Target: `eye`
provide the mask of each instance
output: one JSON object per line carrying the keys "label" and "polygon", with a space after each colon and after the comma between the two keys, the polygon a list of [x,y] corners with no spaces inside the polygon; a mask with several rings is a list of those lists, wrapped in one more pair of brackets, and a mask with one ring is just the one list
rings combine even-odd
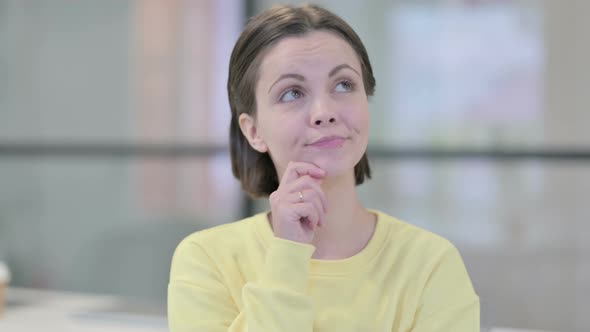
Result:
{"label": "eye", "polygon": [[300,90],[296,89],[292,88],[294,89],[290,89],[281,95],[280,100],[280,102],[289,102],[300,98],[304,95],[303,94]]}
{"label": "eye", "polygon": [[336,86],[335,90],[338,92],[346,92],[353,91],[355,86],[356,85],[352,82],[348,80],[342,80],[344,81],[340,81]]}

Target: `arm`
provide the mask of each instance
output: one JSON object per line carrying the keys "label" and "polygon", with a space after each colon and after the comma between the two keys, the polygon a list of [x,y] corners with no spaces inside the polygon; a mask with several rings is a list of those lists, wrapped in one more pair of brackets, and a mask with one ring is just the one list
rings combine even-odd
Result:
{"label": "arm", "polygon": [[441,258],[432,271],[427,281],[420,300],[411,332],[476,332],[480,331],[480,306],[479,299],[474,290],[460,255],[455,247],[451,247]]}
{"label": "arm", "polygon": [[246,283],[242,289],[242,298],[243,306],[240,310],[234,301],[225,283],[218,267],[199,244],[186,241],[180,244],[173,258],[170,283],[168,290],[168,309],[170,332],[206,331],[221,332],[255,331],[312,332],[313,314],[312,304],[306,293],[308,277],[309,261],[314,250],[311,245],[275,238],[268,249],[265,263],[257,281]]}

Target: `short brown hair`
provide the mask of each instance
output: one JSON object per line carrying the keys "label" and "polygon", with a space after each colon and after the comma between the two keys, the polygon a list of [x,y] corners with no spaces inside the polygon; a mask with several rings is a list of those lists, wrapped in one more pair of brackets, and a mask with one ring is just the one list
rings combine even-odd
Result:
{"label": "short brown hair", "polygon": [[[316,30],[324,30],[332,32],[343,38],[354,50],[359,58],[366,95],[372,97],[376,85],[368,55],[362,41],[350,26],[338,16],[327,10],[316,5],[305,5],[301,7],[285,6],[275,6],[250,19],[235,45],[230,58],[228,84],[228,96],[232,114],[230,128],[230,151],[233,174],[241,183],[243,189],[253,197],[266,197],[278,188],[278,176],[274,165],[268,153],[261,153],[253,149],[241,131],[239,124],[239,115],[245,113],[255,117],[256,109],[255,87],[258,80],[259,68],[265,51],[282,39],[289,36],[300,36]],[[371,174],[366,151],[354,169],[356,185],[363,184],[365,177],[370,178]]]}

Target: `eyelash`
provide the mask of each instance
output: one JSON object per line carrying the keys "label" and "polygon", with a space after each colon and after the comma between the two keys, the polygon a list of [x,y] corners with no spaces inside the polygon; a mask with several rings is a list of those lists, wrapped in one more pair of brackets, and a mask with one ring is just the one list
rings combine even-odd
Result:
{"label": "eyelash", "polygon": [[[294,93],[295,92],[299,94],[300,96],[294,99],[298,99],[303,95],[304,95],[301,88],[297,87],[292,87],[287,90],[279,96],[279,100],[280,102],[284,102],[283,100],[285,96],[290,93]],[[341,84],[346,84],[348,87],[346,92],[354,91],[356,87],[356,85],[353,81],[346,79],[345,79],[338,81],[339,82],[335,85],[337,86]]]}
{"label": "eyelash", "polygon": [[[303,95],[303,93],[300,88],[296,87],[291,87],[293,88],[290,88],[279,96],[279,102],[289,102],[287,101],[283,101],[284,98],[290,93],[296,92],[297,93],[300,95]],[[295,98],[298,99],[300,98]]]}
{"label": "eyelash", "polygon": [[356,86],[355,83],[350,80],[346,79],[342,79],[344,80],[339,81],[336,86],[337,86],[344,83],[348,85],[348,91],[354,91]]}

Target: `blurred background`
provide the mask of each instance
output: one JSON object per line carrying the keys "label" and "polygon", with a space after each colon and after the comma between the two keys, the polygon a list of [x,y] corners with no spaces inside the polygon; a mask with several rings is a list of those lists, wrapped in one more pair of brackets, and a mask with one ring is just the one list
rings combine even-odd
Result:
{"label": "blurred background", "polygon": [[[175,247],[184,236],[201,229],[230,222],[267,208],[266,202],[248,200],[231,174],[227,145],[230,114],[225,87],[229,54],[247,18],[276,2],[260,0],[100,0],[0,0],[0,257],[13,271],[12,287],[117,295],[159,308],[153,312],[164,316],[170,258]],[[364,204],[447,237],[460,249],[480,299],[482,327],[501,326],[559,331],[590,331],[590,206],[590,109],[590,42],[588,38],[590,2],[583,0],[437,0],[425,1],[382,0],[364,1],[327,0],[315,1],[347,19],[367,46],[377,81],[377,92],[370,102],[372,127],[369,152],[375,179],[359,187]]]}

